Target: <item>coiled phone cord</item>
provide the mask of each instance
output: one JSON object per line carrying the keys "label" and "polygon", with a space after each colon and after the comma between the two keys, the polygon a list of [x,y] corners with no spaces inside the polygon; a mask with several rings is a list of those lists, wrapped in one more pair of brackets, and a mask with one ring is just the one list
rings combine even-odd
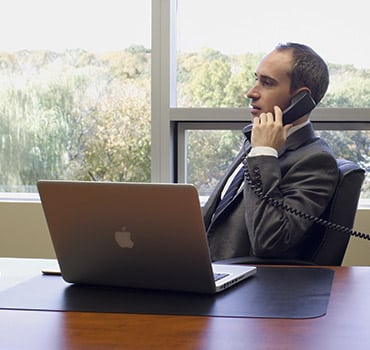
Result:
{"label": "coiled phone cord", "polygon": [[249,173],[247,163],[244,159],[243,163],[244,169],[244,176],[247,183],[258,197],[276,208],[280,208],[289,213],[310,221],[330,229],[347,234],[360,238],[367,240],[370,240],[370,235],[362,232],[353,230],[345,226],[333,223],[327,220],[307,214],[297,209],[295,209],[280,201],[269,196],[270,195],[263,194],[261,183],[257,180],[258,181],[253,181]]}

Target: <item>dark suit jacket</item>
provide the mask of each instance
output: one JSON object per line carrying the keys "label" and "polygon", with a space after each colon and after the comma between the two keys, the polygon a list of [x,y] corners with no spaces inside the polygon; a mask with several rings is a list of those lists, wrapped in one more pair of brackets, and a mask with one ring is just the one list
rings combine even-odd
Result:
{"label": "dark suit jacket", "polygon": [[[213,213],[219,201],[222,190],[228,178],[244,158],[245,150],[242,149],[214,190],[203,209],[204,221],[207,229],[208,239],[212,260],[219,260],[243,256],[254,256],[266,258],[297,259],[309,260],[321,241],[323,229],[319,226],[298,216],[276,208],[264,201],[256,195],[248,184],[244,183],[244,190],[239,191],[230,204],[216,217],[212,219]],[[338,170],[336,160],[332,152],[326,143],[315,135],[311,123],[288,137],[285,148],[277,158],[270,156],[260,156],[248,158],[247,166],[252,179],[259,182],[262,187],[263,193],[280,200],[291,207],[314,216],[321,216],[325,211],[335,190],[338,179]]]}

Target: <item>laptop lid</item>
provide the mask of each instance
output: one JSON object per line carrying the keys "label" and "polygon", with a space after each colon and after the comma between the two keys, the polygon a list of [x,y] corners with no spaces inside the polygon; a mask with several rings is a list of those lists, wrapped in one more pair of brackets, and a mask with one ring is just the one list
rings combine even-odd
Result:
{"label": "laptop lid", "polygon": [[[255,272],[255,268],[244,266],[212,266],[197,191],[194,186],[187,184],[165,184],[59,181],[38,181],[38,188],[43,208],[53,244],[63,278],[68,282],[74,283],[186,291],[205,293],[214,293],[247,277]],[[216,285],[213,276],[214,271],[228,276],[222,280]],[[230,267],[238,269],[238,275],[234,276],[229,270]]]}

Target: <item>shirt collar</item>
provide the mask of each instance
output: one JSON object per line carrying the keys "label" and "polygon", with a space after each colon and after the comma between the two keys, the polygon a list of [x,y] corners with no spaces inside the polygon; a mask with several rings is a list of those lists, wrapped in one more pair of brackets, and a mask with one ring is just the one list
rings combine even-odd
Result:
{"label": "shirt collar", "polygon": [[310,123],[310,120],[309,119],[304,122],[296,125],[292,127],[288,130],[288,134],[287,135],[288,137],[295,132],[302,128]]}

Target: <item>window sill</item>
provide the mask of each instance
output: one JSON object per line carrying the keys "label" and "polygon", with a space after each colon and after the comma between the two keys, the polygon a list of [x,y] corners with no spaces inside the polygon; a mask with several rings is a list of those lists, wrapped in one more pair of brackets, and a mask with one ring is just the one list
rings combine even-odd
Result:
{"label": "window sill", "polygon": [[[20,193],[2,192],[4,193],[0,193],[0,202],[3,203],[40,203],[40,198],[38,193]],[[358,209],[363,210],[370,210],[370,199],[361,199],[358,206]],[[208,198],[207,196],[200,196],[200,201],[202,207],[206,202]]]}

